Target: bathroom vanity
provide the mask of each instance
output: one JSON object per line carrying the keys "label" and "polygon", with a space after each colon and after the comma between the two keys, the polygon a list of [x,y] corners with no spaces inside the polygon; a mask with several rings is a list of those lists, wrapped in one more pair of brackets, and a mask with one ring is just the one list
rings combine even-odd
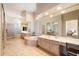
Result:
{"label": "bathroom vanity", "polygon": [[54,36],[48,35],[41,35],[43,36],[39,36],[38,39],[38,46],[44,49],[49,52],[53,55],[57,56],[62,55],[68,55],[66,56],[71,55],[77,56],[79,52],[79,39],[72,38],[68,37]]}

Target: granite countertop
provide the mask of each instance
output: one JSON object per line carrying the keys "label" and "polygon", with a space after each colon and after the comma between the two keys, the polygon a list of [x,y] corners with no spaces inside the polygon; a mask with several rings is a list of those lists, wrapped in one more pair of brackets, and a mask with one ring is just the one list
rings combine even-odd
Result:
{"label": "granite countertop", "polygon": [[68,43],[72,44],[79,45],[79,39],[67,37],[57,36],[45,35],[40,35],[42,36],[37,36],[39,37],[47,39],[56,41],[64,43]]}

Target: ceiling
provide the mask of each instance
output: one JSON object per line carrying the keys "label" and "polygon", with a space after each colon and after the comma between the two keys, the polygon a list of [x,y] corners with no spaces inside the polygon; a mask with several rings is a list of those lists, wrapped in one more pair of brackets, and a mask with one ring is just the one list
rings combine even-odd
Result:
{"label": "ceiling", "polygon": [[39,14],[53,7],[54,7],[60,3],[4,3],[5,9],[8,10],[17,11],[18,12],[25,11],[25,10],[29,12],[36,12],[34,13]]}
{"label": "ceiling", "polygon": [[54,7],[60,3],[37,3],[37,8],[36,13],[39,14],[46,11],[47,10]]}
{"label": "ceiling", "polygon": [[25,11],[25,10],[29,12],[34,12],[36,9],[36,4],[34,3],[4,3],[4,6],[6,10],[13,10],[18,12]]}

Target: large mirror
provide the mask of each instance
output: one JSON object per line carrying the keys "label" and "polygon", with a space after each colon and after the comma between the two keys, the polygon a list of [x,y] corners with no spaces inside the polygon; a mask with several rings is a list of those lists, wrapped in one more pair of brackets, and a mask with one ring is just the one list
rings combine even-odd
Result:
{"label": "large mirror", "polygon": [[49,22],[46,24],[47,34],[50,35],[57,35],[58,31],[58,21],[53,21]]}
{"label": "large mirror", "polygon": [[52,22],[52,31],[54,35],[57,35],[58,33],[58,22]]}
{"label": "large mirror", "polygon": [[66,21],[66,35],[70,37],[73,37],[78,38],[78,20],[76,19],[74,20],[70,20]]}
{"label": "large mirror", "polygon": [[51,32],[52,28],[51,27],[51,22],[48,22],[46,26],[47,26],[47,32]]}

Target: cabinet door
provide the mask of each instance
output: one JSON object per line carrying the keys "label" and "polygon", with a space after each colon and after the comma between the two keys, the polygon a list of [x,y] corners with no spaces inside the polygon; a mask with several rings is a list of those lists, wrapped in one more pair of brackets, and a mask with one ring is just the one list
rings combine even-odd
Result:
{"label": "cabinet door", "polygon": [[60,55],[59,50],[59,46],[56,42],[56,45],[55,42],[51,41],[50,42],[50,52],[55,55],[57,56]]}
{"label": "cabinet door", "polygon": [[44,44],[42,43],[44,43],[42,38],[38,38],[38,45],[43,48],[44,46]]}
{"label": "cabinet door", "polygon": [[44,40],[43,45],[45,50],[46,49],[48,52],[49,50],[49,40],[47,39],[42,39]]}
{"label": "cabinet door", "polygon": [[43,49],[44,47],[44,39],[42,37],[40,40],[40,45]]}
{"label": "cabinet door", "polygon": [[38,40],[38,45],[42,48],[49,51],[49,40],[48,39],[40,38]]}
{"label": "cabinet door", "polygon": [[41,43],[41,39],[39,38],[38,38],[38,45],[39,47]]}

